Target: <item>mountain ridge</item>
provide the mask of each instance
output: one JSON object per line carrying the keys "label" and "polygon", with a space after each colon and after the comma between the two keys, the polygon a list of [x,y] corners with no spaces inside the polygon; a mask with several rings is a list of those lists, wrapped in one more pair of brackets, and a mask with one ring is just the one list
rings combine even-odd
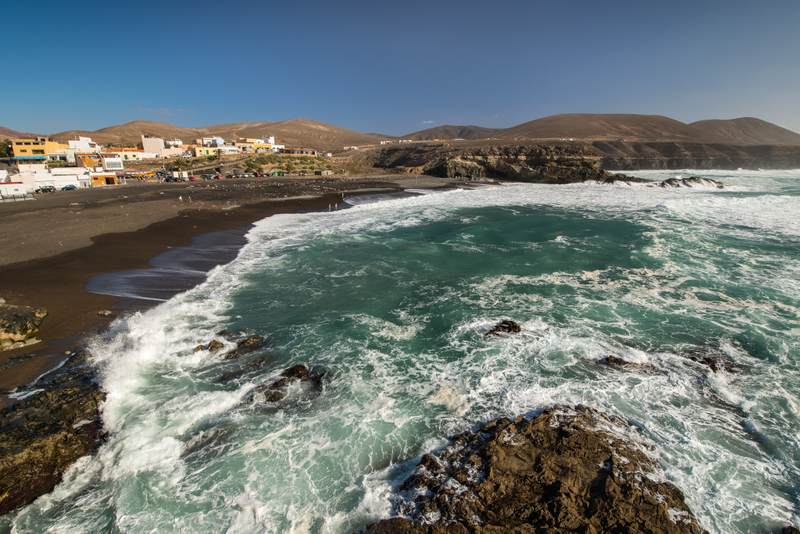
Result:
{"label": "mountain ridge", "polygon": [[684,123],[665,116],[632,114],[559,114],[532,120],[507,128],[485,128],[477,126],[444,125],[406,134],[405,138],[417,140],[453,139],[452,132],[458,132],[458,137],[471,140],[494,138],[504,141],[563,139],[642,141],[668,141],[748,145],[800,145],[800,134],[761,119],[746,117],[734,119],[715,119]]}
{"label": "mountain ridge", "polygon": [[[506,128],[490,128],[474,125],[442,125],[401,136],[406,139],[420,140],[476,140],[489,139],[501,142],[520,142],[536,140],[571,139],[591,141],[664,141],[743,145],[783,145],[800,146],[800,134],[758,118],[712,119],[686,123],[665,116],[630,114],[561,114],[539,118]],[[204,136],[217,135],[225,138],[275,136],[279,142],[288,146],[307,146],[319,149],[337,149],[345,146],[378,144],[382,140],[399,138],[378,133],[364,133],[305,118],[277,121],[260,121],[228,123],[199,127],[186,127],[150,120],[135,120],[94,130],[69,130],[49,135],[55,140],[64,141],[80,136],[87,136],[104,145],[138,145],[142,134],[181,139],[187,143]],[[0,139],[35,135],[0,126]]]}

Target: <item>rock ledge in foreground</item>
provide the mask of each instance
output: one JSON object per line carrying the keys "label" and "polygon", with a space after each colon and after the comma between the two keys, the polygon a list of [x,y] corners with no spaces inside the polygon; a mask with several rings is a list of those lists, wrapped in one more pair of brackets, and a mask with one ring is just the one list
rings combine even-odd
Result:
{"label": "rock ledge in foreground", "polygon": [[401,516],[377,522],[365,530],[372,534],[543,532],[640,532],[697,533],[704,532],[684,501],[682,492],[658,475],[658,466],[640,447],[626,440],[620,433],[635,431],[621,420],[605,416],[587,407],[579,406],[574,408],[556,407],[545,411],[533,419],[499,419],[489,422],[477,431],[457,435],[442,452],[424,455],[413,473],[404,483],[395,503],[396,512]]}
{"label": "rock ledge in foreground", "polygon": [[89,364],[83,351],[74,352],[62,367],[43,378],[34,386],[29,397],[0,411],[0,515],[30,503],[43,494],[50,492],[60,481],[67,468],[79,458],[93,452],[104,439],[100,410],[104,395],[97,382],[94,368]]}

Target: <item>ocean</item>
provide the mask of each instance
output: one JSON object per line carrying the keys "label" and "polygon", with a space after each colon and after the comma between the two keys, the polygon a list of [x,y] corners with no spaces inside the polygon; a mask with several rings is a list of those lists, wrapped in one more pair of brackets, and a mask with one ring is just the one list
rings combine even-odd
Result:
{"label": "ocean", "polygon": [[[649,171],[630,174],[652,179],[699,175],[722,180],[726,188],[664,189],[637,184],[507,185],[394,197],[355,197],[339,211],[274,216],[256,223],[235,260],[212,270],[204,282],[149,309],[115,321],[110,331],[91,341],[90,349],[108,396],[102,413],[110,437],[94,457],[78,460],[55,491],[4,520],[16,532],[351,532],[391,513],[390,495],[423,453],[445,445],[447,437],[498,416],[528,414],[554,404],[584,404],[630,421],[662,467],[661,475],[679,487],[704,528],[721,533],[767,531],[800,518],[800,171]],[[220,375],[250,361],[223,361],[219,355],[193,349],[223,331],[267,336],[267,365],[248,367],[240,378],[220,383]],[[247,394],[295,363],[326,373],[319,396],[297,387],[278,403],[253,403]],[[484,333],[503,318],[521,323],[521,334],[486,338]],[[623,371],[597,363],[609,354],[640,365]],[[702,359],[726,363],[712,370]]]}

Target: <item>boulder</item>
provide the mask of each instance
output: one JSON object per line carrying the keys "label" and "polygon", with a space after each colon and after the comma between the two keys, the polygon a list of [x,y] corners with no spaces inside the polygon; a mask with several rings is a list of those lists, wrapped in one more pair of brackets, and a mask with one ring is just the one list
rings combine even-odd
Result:
{"label": "boulder", "polygon": [[699,533],[703,531],[686,503],[680,490],[664,480],[658,467],[642,446],[626,437],[637,431],[620,419],[607,416],[585,406],[569,407],[556,406],[531,419],[523,417],[495,419],[473,432],[466,432],[451,439],[449,445],[434,454],[426,454],[392,500],[397,517],[372,524],[365,529],[371,534],[406,533],[593,532],[636,532]]}
{"label": "boulder", "polygon": [[97,382],[94,368],[89,364],[84,351],[76,351],[70,355],[65,364],[30,387],[30,396],[0,411],[0,514],[4,514],[32,502],[41,495],[50,492],[60,481],[67,468],[80,457],[90,454],[99,446],[104,438],[100,409],[104,395]]}
{"label": "boulder", "polygon": [[223,356],[223,359],[228,360],[236,359],[253,352],[263,347],[266,341],[264,337],[257,335],[251,335],[241,340],[237,343],[237,347]]}
{"label": "boulder", "polygon": [[295,382],[300,382],[311,389],[316,396],[321,390],[324,372],[314,371],[310,370],[304,365],[296,365],[283,371],[278,379],[270,383],[257,386],[247,397],[247,402],[278,402],[286,397],[288,386]]}
{"label": "boulder", "polygon": [[521,332],[521,326],[514,321],[510,320],[503,320],[498,323],[487,332],[484,335],[485,337],[494,335],[498,335],[512,333],[517,333]]}
{"label": "boulder", "polygon": [[224,343],[216,339],[212,339],[210,342],[204,345],[202,344],[195,347],[194,352],[206,351],[214,353],[224,348]]}
{"label": "boulder", "polygon": [[38,336],[41,323],[47,315],[47,311],[26,306],[20,306],[4,304],[0,304],[0,350],[8,350],[39,342]]}

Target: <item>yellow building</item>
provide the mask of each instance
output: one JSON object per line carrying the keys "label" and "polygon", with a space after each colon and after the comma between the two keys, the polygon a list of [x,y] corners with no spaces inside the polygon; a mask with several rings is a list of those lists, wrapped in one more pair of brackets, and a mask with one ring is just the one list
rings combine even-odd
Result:
{"label": "yellow building", "polygon": [[262,139],[252,138],[247,138],[245,139],[241,139],[235,143],[236,148],[245,153],[254,153],[271,152],[273,149],[273,144]]}
{"label": "yellow building", "polygon": [[91,176],[92,187],[99,187],[113,185],[118,185],[124,182],[115,174],[113,173],[92,173]]}
{"label": "yellow building", "polygon": [[215,156],[219,153],[219,148],[215,147],[195,146],[193,149],[193,153],[195,157],[211,156]]}
{"label": "yellow building", "polygon": [[60,143],[53,141],[46,137],[36,137],[34,138],[20,138],[11,140],[13,156],[18,159],[47,159],[54,154],[65,153],[68,147],[67,144]]}

